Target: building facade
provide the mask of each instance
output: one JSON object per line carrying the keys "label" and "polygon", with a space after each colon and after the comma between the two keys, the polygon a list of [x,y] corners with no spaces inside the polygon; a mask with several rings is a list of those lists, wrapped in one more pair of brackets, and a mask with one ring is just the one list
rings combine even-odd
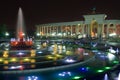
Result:
{"label": "building facade", "polygon": [[107,15],[105,14],[94,14],[90,15],[83,15],[84,19],[84,21],[80,21],[66,22],[52,23],[44,24],[36,25],[36,28],[37,36],[46,36],[55,37],[53,36],[62,37],[75,37],[79,38],[86,37],[94,37],[98,38],[101,37],[105,38],[112,37],[120,37],[120,20],[106,20]]}

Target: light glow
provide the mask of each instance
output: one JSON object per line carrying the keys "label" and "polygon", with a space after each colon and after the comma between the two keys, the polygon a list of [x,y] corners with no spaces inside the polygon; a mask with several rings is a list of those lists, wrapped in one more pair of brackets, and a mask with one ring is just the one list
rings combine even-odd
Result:
{"label": "light glow", "polygon": [[40,79],[36,76],[29,76],[28,75],[27,80],[38,80]]}
{"label": "light glow", "polygon": [[63,73],[59,73],[58,75],[63,77],[66,76],[71,76],[72,75],[71,72],[61,72]]}
{"label": "light glow", "polygon": [[115,59],[115,55],[114,55],[110,53],[107,54],[109,55],[107,55],[109,60],[114,60]]}
{"label": "light glow", "polygon": [[66,59],[65,62],[70,63],[72,63],[76,61],[72,59],[71,59]]}

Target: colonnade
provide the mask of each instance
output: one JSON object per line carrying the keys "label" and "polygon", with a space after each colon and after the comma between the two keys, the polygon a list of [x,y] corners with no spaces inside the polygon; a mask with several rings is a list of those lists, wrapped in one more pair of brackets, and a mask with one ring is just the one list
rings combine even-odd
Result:
{"label": "colonnade", "polygon": [[[117,24],[99,24],[90,26],[92,25],[90,24],[83,24],[65,25],[64,24],[60,26],[61,25],[56,25],[52,24],[54,25],[39,25],[35,26],[37,27],[37,33],[39,33],[41,37],[42,36],[49,36],[54,37],[52,36],[65,37],[78,37],[76,36],[81,35],[83,37],[109,37],[109,35],[113,33],[117,33],[118,29],[116,27]],[[91,32],[93,29],[93,31],[96,30],[94,33],[95,35],[93,36]],[[96,27],[94,30],[93,26],[97,26]],[[120,34],[116,34],[119,35],[120,35]],[[120,26],[119,27],[120,29]]]}

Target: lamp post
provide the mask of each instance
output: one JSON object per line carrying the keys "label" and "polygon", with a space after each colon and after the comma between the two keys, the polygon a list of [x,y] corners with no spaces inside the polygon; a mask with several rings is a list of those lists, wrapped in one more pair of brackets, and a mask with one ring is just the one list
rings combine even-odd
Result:
{"label": "lamp post", "polygon": [[5,34],[6,39],[9,35],[9,33],[7,31]]}
{"label": "lamp post", "polygon": [[40,33],[38,33],[35,35],[39,38],[40,37]]}

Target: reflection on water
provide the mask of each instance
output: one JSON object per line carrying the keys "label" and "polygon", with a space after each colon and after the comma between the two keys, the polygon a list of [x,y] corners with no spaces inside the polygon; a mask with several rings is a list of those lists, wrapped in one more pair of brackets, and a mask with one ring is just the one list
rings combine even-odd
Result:
{"label": "reflection on water", "polygon": [[[64,80],[79,79],[86,75],[90,75],[103,72],[106,70],[108,70],[112,68],[110,67],[116,64],[117,64],[117,60],[115,56],[114,55],[110,53],[106,53],[98,51],[91,51],[86,49],[68,46],[67,44],[67,46],[60,44],[55,44],[47,46],[47,44],[44,44],[44,47],[41,47],[41,49],[25,50],[17,50],[1,51],[0,53],[0,70],[2,71],[4,68],[4,71],[10,71],[19,70],[23,71],[24,74],[17,74],[16,76],[8,75],[4,75],[4,80],[13,80],[14,77],[14,80],[49,80],[47,79],[55,80],[59,80],[57,79]],[[42,72],[39,70],[37,71],[39,72],[30,72],[24,73],[24,69],[25,70],[46,69],[52,67],[56,67],[58,66],[63,66],[60,70],[56,70],[52,69],[48,71],[44,72]],[[77,64],[76,66],[71,68],[72,67],[65,68],[66,65],[76,63],[80,61],[79,66]],[[105,68],[103,67],[108,66]],[[3,65],[1,65],[1,64],[5,64]],[[46,76],[47,74],[47,78]]]}
{"label": "reflection on water", "polygon": [[[74,48],[70,46],[66,46],[61,44],[55,44],[57,43],[48,46],[46,45],[48,44],[44,43],[40,46],[44,46],[42,48],[38,50],[39,49],[23,50],[15,50],[1,51],[0,53],[3,55],[0,55],[0,64],[5,64],[1,66],[0,65],[2,71],[3,70],[10,70],[8,69],[13,70],[19,70],[35,68],[43,68],[48,66],[49,65],[53,66],[56,65],[63,65],[63,60],[66,60],[67,56],[71,56],[72,57],[71,58],[67,59],[67,62],[71,60],[75,60],[74,62],[79,61],[84,58],[83,53],[89,53],[89,56],[92,56],[90,51],[82,49],[83,48]],[[72,58],[73,57],[76,56],[76,60],[74,57],[74,59]],[[61,62],[60,64],[60,61],[56,60],[61,60]],[[54,62],[54,61],[58,61],[56,62]],[[72,63],[73,63],[73,62],[69,62]],[[54,64],[55,63],[57,64]],[[41,66],[42,64],[42,67]]]}

